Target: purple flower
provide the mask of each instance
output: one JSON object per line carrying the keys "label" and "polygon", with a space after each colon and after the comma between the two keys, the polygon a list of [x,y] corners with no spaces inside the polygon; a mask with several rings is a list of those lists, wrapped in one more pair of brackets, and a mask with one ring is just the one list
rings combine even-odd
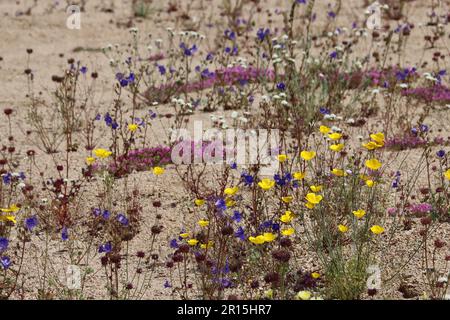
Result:
{"label": "purple flower", "polygon": [[329,56],[330,56],[331,59],[336,59],[338,55],[337,52],[338,51],[334,51],[332,52],[331,52]]}
{"label": "purple flower", "polygon": [[174,249],[178,248],[178,244],[176,239],[172,239],[170,242],[170,247]]}
{"label": "purple flower", "polygon": [[237,210],[233,212],[233,216],[232,219],[237,222],[240,222],[242,220],[242,216],[239,211],[238,212]]}
{"label": "purple flower", "polygon": [[227,206],[226,208],[226,203],[224,199],[220,199],[218,200],[217,200],[215,204],[217,209],[222,210],[222,211],[226,210]]}
{"label": "purple flower", "polygon": [[249,186],[253,184],[254,180],[253,176],[249,174],[246,173],[242,173],[241,176],[242,181],[243,181],[245,186]]}
{"label": "purple flower", "polygon": [[2,175],[3,181],[4,184],[7,185],[11,183],[12,175],[12,174],[8,172],[9,173],[6,173]]}
{"label": "purple flower", "polygon": [[277,89],[281,91],[283,91],[287,88],[286,87],[285,83],[281,82],[277,84]]}
{"label": "purple flower", "polygon": [[172,287],[168,280],[167,279],[164,283],[164,288],[171,288]]}
{"label": "purple flower", "polygon": [[270,31],[267,27],[266,29],[260,28],[257,32],[257,36],[260,42],[261,40],[261,42],[269,35]]}
{"label": "purple flower", "polygon": [[158,65],[158,69],[161,75],[167,74],[166,73],[166,68],[162,65]]}
{"label": "purple flower", "polygon": [[109,219],[111,214],[110,213],[108,210],[104,210],[102,214],[102,216],[105,220]]}
{"label": "purple flower", "polygon": [[1,237],[3,238],[0,238],[0,252],[2,252],[6,250],[7,250],[9,244],[9,240],[5,238]]}
{"label": "purple flower", "polygon": [[444,150],[441,150],[437,151],[436,155],[440,158],[443,158],[445,155],[446,154]]}
{"label": "purple flower", "polygon": [[124,214],[121,213],[117,215],[117,218],[118,222],[125,226],[127,226],[129,224],[129,220],[127,218]]}
{"label": "purple flower", "polygon": [[241,227],[239,227],[235,233],[235,237],[236,237],[243,241],[245,240],[245,236],[244,229]]}
{"label": "purple flower", "polygon": [[80,68],[80,71],[82,74],[86,74],[87,72],[87,67],[84,66]]}
{"label": "purple flower", "polygon": [[420,131],[423,132],[427,132],[429,128],[428,127],[427,125],[423,124],[421,124],[420,127]]}
{"label": "purple flower", "polygon": [[68,229],[65,227],[64,226],[61,233],[61,237],[63,241],[67,241],[69,238]]}
{"label": "purple flower", "polygon": [[6,256],[4,256],[0,258],[0,263],[5,270],[9,268],[11,264],[10,258]]}
{"label": "purple flower", "polygon": [[101,244],[98,250],[99,253],[108,253],[112,251],[112,246],[110,242],[106,243],[102,245]]}
{"label": "purple flower", "polygon": [[25,225],[26,229],[30,231],[38,225],[38,220],[36,216],[33,216],[26,219],[25,220]]}

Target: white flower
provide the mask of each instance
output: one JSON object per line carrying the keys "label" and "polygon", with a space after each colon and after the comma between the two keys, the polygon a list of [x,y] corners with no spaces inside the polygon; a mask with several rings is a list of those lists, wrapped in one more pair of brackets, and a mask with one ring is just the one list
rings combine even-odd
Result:
{"label": "white flower", "polygon": [[236,119],[239,115],[237,111],[233,111],[231,114],[231,118]]}

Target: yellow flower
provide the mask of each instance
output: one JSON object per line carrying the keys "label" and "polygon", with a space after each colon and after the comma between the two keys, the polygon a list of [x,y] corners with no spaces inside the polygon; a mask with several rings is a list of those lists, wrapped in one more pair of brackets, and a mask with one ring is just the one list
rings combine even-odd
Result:
{"label": "yellow flower", "polygon": [[344,170],[335,168],[330,172],[336,176],[340,177],[347,176],[347,174]]}
{"label": "yellow flower", "polygon": [[300,155],[302,159],[306,160],[304,161],[309,161],[313,159],[316,155],[316,152],[312,151],[301,151]]}
{"label": "yellow flower", "polygon": [[197,244],[199,241],[196,239],[191,239],[187,241],[188,244],[192,246],[198,245]]}
{"label": "yellow flower", "polygon": [[105,158],[109,157],[112,153],[112,152],[105,149],[96,149],[93,151],[96,157],[104,159]]}
{"label": "yellow flower", "polygon": [[293,176],[295,180],[301,180],[305,178],[306,173],[304,172],[294,172]]}
{"label": "yellow flower", "polygon": [[154,167],[153,170],[153,174],[159,176],[157,175],[162,175],[165,171],[165,169],[161,167]]}
{"label": "yellow flower", "polygon": [[285,203],[289,203],[292,202],[293,198],[293,196],[284,196],[286,197],[282,197],[282,201]]}
{"label": "yellow flower", "polygon": [[275,181],[272,180],[267,178],[263,178],[258,184],[263,190],[269,190],[275,185]]}
{"label": "yellow flower", "polygon": [[206,249],[212,247],[213,247],[214,243],[213,241],[208,241],[208,242],[207,244],[203,244],[203,243],[199,246],[203,249]]}
{"label": "yellow flower", "polygon": [[383,133],[379,132],[378,133],[372,134],[370,134],[370,138],[377,143],[382,146],[383,144],[384,146],[384,143],[385,137]]}
{"label": "yellow flower", "polygon": [[225,203],[226,207],[230,207],[234,206],[236,202],[232,199],[231,198],[227,198],[229,199],[226,199]]}
{"label": "yellow flower", "polygon": [[95,162],[95,158],[93,157],[87,157],[85,161],[86,161],[86,164],[90,166],[91,165]]}
{"label": "yellow flower", "polygon": [[315,206],[316,205],[310,202],[306,202],[308,203],[305,203],[305,206],[309,209],[313,209]]}
{"label": "yellow flower", "polygon": [[330,132],[332,130],[328,127],[323,125],[321,125],[319,129],[319,130],[322,134],[326,134]]}
{"label": "yellow flower", "polygon": [[256,236],[258,237],[254,237],[250,236],[248,240],[254,244],[263,244],[265,241],[264,236],[260,235]]}
{"label": "yellow flower", "polygon": [[267,299],[272,299],[273,297],[273,289],[269,289],[265,291],[264,294]]}
{"label": "yellow flower", "polygon": [[366,182],[365,182],[368,187],[373,187],[375,183],[373,180],[369,179],[370,180],[366,180]]}
{"label": "yellow flower", "polygon": [[265,242],[271,242],[275,240],[277,236],[275,234],[271,233],[263,233],[263,237]]}
{"label": "yellow flower", "polygon": [[356,218],[360,219],[366,214],[365,210],[361,209],[359,209],[355,211],[352,211],[355,217],[358,217]]}
{"label": "yellow flower", "polygon": [[311,191],[315,192],[316,193],[321,191],[322,190],[322,186],[320,185],[318,186],[310,186]]}
{"label": "yellow flower", "polygon": [[296,298],[299,300],[310,300],[311,296],[311,292],[307,291],[301,291],[297,293]]}
{"label": "yellow flower", "polygon": [[294,234],[295,230],[294,228],[287,228],[289,229],[285,229],[281,231],[282,235],[286,236],[290,236],[290,235]]}
{"label": "yellow flower", "polygon": [[282,221],[284,223],[290,223],[294,217],[291,211],[286,211],[285,214],[284,214],[280,217],[280,221]]}
{"label": "yellow flower", "polygon": [[1,208],[0,211],[6,213],[15,213],[19,211],[21,209],[15,204],[11,204],[9,208]]}
{"label": "yellow flower", "polygon": [[283,154],[281,154],[277,156],[279,162],[281,163],[285,162],[288,158],[287,155]]}
{"label": "yellow flower", "polygon": [[382,145],[380,145],[377,143],[373,141],[371,141],[369,142],[361,145],[364,147],[369,150],[374,150],[374,149],[382,147]]}
{"label": "yellow flower", "polygon": [[200,207],[201,206],[205,204],[205,200],[201,199],[195,199],[194,204],[195,202],[195,205]]}
{"label": "yellow flower", "polygon": [[374,234],[378,235],[384,232],[385,229],[382,227],[378,225],[375,225],[370,228],[370,229]]}
{"label": "yellow flower", "polygon": [[187,233],[181,233],[180,236],[181,238],[185,239],[189,237],[189,234]]}
{"label": "yellow flower", "polygon": [[445,177],[449,180],[450,180],[450,169],[448,169],[444,174]]}
{"label": "yellow flower", "polygon": [[312,272],[314,273],[311,273],[311,277],[315,279],[316,279],[320,278],[320,274],[316,272]]}
{"label": "yellow flower", "polygon": [[338,230],[343,233],[346,233],[348,231],[348,227],[344,225],[340,224],[338,226]]}
{"label": "yellow flower", "polygon": [[330,150],[337,152],[339,152],[344,148],[344,144],[340,143],[338,144],[334,144],[329,146]]}
{"label": "yellow flower", "polygon": [[9,221],[14,223],[15,224],[17,223],[16,218],[16,217],[10,214],[6,214],[8,215],[0,216],[0,221]]}
{"label": "yellow flower", "polygon": [[367,167],[372,170],[378,170],[381,166],[383,164],[376,159],[368,159],[370,160],[366,160],[365,163],[366,167]]}
{"label": "yellow flower", "polygon": [[209,225],[209,221],[207,220],[201,219],[203,220],[199,220],[198,223],[201,227],[207,227]]}
{"label": "yellow flower", "polygon": [[308,193],[305,198],[310,203],[315,204],[319,204],[323,198],[321,195],[318,195],[314,193]]}
{"label": "yellow flower", "polygon": [[138,125],[136,124],[129,124],[128,126],[128,130],[131,132],[135,132],[138,128]]}
{"label": "yellow flower", "polygon": [[230,187],[225,189],[224,192],[227,195],[231,196],[237,193],[239,189],[236,185],[235,187]]}
{"label": "yellow flower", "polygon": [[335,141],[340,139],[342,136],[342,134],[340,133],[335,133],[337,132],[329,134],[328,133],[328,137],[333,140]]}

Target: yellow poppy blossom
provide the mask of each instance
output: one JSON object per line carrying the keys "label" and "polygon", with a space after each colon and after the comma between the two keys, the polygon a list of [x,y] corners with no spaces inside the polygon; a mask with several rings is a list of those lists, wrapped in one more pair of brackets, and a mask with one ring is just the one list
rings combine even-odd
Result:
{"label": "yellow poppy blossom", "polygon": [[284,196],[286,197],[282,197],[282,201],[285,203],[289,203],[292,202],[293,198],[293,196]]}
{"label": "yellow poppy blossom", "polygon": [[21,209],[15,204],[11,204],[9,208],[1,208],[0,211],[6,213],[15,213],[19,211]]}
{"label": "yellow poppy blossom", "polygon": [[130,132],[134,132],[138,129],[138,125],[136,124],[132,124],[134,123],[128,125],[128,129]]}
{"label": "yellow poppy blossom", "polygon": [[201,227],[207,227],[209,225],[209,221],[207,220],[201,219],[203,220],[199,220],[198,223]]}
{"label": "yellow poppy blossom", "polygon": [[293,176],[295,180],[301,180],[305,178],[306,173],[304,172],[294,172]]}
{"label": "yellow poppy blossom", "polygon": [[280,221],[282,221],[284,223],[290,223],[294,217],[291,211],[286,211],[285,214],[284,214],[280,217]]}
{"label": "yellow poppy blossom", "polygon": [[112,152],[105,149],[96,149],[93,151],[96,157],[104,159],[105,158],[109,157],[112,153]]}
{"label": "yellow poppy blossom", "polygon": [[153,170],[153,174],[156,175],[162,175],[165,171],[165,169],[161,167],[154,167]]}
{"label": "yellow poppy blossom", "polygon": [[235,187],[230,187],[225,189],[224,192],[226,195],[231,196],[237,193],[239,189],[236,185]]}
{"label": "yellow poppy blossom", "polygon": [[332,169],[331,173],[336,176],[341,177],[347,176],[347,174],[344,170],[335,168],[333,169]]}
{"label": "yellow poppy blossom", "polygon": [[320,185],[318,186],[310,186],[311,191],[315,192],[316,193],[321,191],[322,190],[322,186]]}
{"label": "yellow poppy blossom", "polygon": [[335,141],[340,139],[342,136],[342,134],[340,133],[335,132],[335,133],[328,134],[328,136],[330,139]]}
{"label": "yellow poppy blossom", "polygon": [[10,214],[5,214],[7,215],[0,215],[0,221],[9,221],[15,224],[17,224],[16,217]]}
{"label": "yellow poppy blossom", "polygon": [[365,210],[361,209],[359,209],[355,211],[352,211],[355,217],[358,217],[356,218],[360,219],[366,214]]}
{"label": "yellow poppy blossom", "polygon": [[236,203],[233,199],[229,198],[225,200],[225,203],[226,207],[233,207]]}
{"label": "yellow poppy blossom", "polygon": [[281,231],[281,234],[285,236],[289,236],[293,234],[294,234],[295,230],[294,228],[287,228],[289,229],[285,229]]}
{"label": "yellow poppy blossom", "polygon": [[340,143],[338,144],[336,144],[330,145],[329,149],[336,152],[340,152],[344,147],[344,144]]}
{"label": "yellow poppy blossom", "polygon": [[192,246],[198,245],[197,244],[199,241],[196,239],[191,239],[187,241],[188,244]]}
{"label": "yellow poppy blossom", "polygon": [[366,160],[365,163],[366,167],[367,167],[372,170],[378,170],[381,166],[382,165],[381,162],[376,159],[373,158],[373,159]]}
{"label": "yellow poppy blossom", "polygon": [[323,198],[323,196],[322,195],[318,195],[314,193],[308,193],[305,198],[310,203],[315,204],[319,204]]}
{"label": "yellow poppy blossom", "polygon": [[255,237],[251,236],[249,237],[249,241],[253,243],[254,244],[263,244],[265,241],[264,236],[260,235],[259,235]]}
{"label": "yellow poppy blossom", "polygon": [[348,227],[344,225],[340,224],[338,226],[338,230],[342,233],[346,233],[348,231]]}
{"label": "yellow poppy blossom", "polygon": [[267,178],[263,178],[258,184],[263,190],[270,190],[275,185],[275,181],[272,180]]}
{"label": "yellow poppy blossom", "polygon": [[275,240],[277,236],[275,234],[271,233],[263,233],[263,237],[265,242],[271,242]]}
{"label": "yellow poppy blossom", "polygon": [[320,278],[320,274],[316,272],[312,272],[314,273],[311,273],[311,277],[315,279],[316,279]]}
{"label": "yellow poppy blossom", "polygon": [[370,134],[370,138],[377,143],[381,145],[385,144],[384,143],[385,137],[383,133],[379,132],[378,133],[372,134]]}
{"label": "yellow poppy blossom", "polygon": [[308,203],[305,203],[305,206],[309,209],[314,209],[315,206],[316,205],[310,202],[306,202]]}
{"label": "yellow poppy blossom", "polygon": [[299,300],[310,300],[311,296],[311,292],[307,291],[301,291],[297,293],[296,298]]}
{"label": "yellow poppy blossom", "polygon": [[180,236],[182,239],[185,239],[189,237],[189,234],[187,233],[181,233]]}
{"label": "yellow poppy blossom", "polygon": [[444,175],[446,178],[446,179],[450,180],[450,169],[448,169],[444,174]]}
{"label": "yellow poppy blossom", "polygon": [[90,166],[91,165],[95,162],[95,158],[93,157],[87,157],[85,161],[86,161],[86,164]]}
{"label": "yellow poppy blossom", "polygon": [[326,134],[330,132],[332,130],[328,127],[323,125],[321,125],[319,129],[319,130],[322,134]]}
{"label": "yellow poppy blossom", "polygon": [[368,187],[373,187],[375,183],[374,181],[369,179],[370,180],[366,180],[366,182],[365,182]]}
{"label": "yellow poppy blossom", "polygon": [[313,159],[316,155],[316,152],[312,151],[301,151],[300,155],[302,159],[306,160],[304,161],[309,161]]}
{"label": "yellow poppy blossom", "polygon": [[201,206],[205,204],[205,200],[201,199],[195,199],[194,204],[195,202],[195,205],[200,207]]}
{"label": "yellow poppy blossom", "polygon": [[385,229],[382,227],[378,225],[375,225],[370,228],[370,229],[374,234],[378,235],[384,232]]}
{"label": "yellow poppy blossom", "polygon": [[281,163],[285,162],[288,158],[287,155],[283,154],[281,154],[277,156],[279,162]]}

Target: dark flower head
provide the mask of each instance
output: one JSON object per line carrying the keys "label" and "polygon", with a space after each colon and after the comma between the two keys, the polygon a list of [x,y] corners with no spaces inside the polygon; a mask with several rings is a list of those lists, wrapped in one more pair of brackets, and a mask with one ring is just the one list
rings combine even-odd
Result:
{"label": "dark flower head", "polygon": [[38,220],[36,216],[33,216],[26,219],[25,220],[25,225],[26,229],[30,231],[38,225]]}

